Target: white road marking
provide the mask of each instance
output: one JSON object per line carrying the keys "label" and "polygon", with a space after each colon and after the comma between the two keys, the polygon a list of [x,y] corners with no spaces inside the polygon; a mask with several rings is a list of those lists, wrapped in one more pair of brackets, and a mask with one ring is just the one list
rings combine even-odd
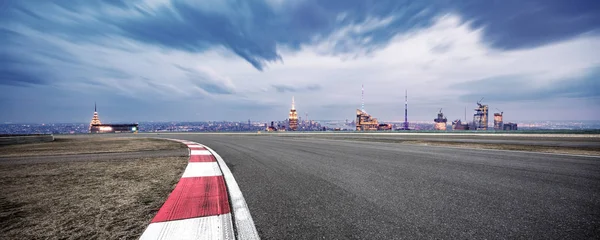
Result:
{"label": "white road marking", "polygon": [[222,175],[222,173],[217,162],[189,162],[183,174],[182,178],[191,177],[201,177],[214,176],[218,176]]}
{"label": "white road marking", "polygon": [[196,147],[196,148],[200,147],[204,147],[198,144],[187,144],[188,149],[189,148],[193,148]]}
{"label": "white road marking", "polygon": [[238,185],[231,172],[224,161],[220,156],[220,155],[210,148],[206,146],[203,146],[207,149],[214,155],[217,161],[221,168],[229,194],[229,198],[233,213],[236,229],[236,237],[239,239],[249,240],[254,239],[260,239],[254,223],[244,198],[240,189]]}
{"label": "white road marking", "polygon": [[190,153],[190,155],[212,155],[212,153],[210,151],[206,150],[191,150]]}
{"label": "white road marking", "polygon": [[163,222],[151,223],[144,232],[140,239],[141,240],[170,239],[179,239],[184,240],[191,239],[235,239],[231,217],[231,213],[215,216],[211,216]]}

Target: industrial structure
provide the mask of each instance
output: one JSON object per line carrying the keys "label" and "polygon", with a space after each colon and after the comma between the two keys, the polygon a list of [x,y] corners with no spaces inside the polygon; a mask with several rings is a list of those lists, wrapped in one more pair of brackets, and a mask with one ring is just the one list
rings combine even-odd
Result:
{"label": "industrial structure", "polygon": [[467,123],[462,123],[460,119],[458,119],[452,122],[452,129],[455,130],[470,130],[471,128],[471,126]]}
{"label": "industrial structure", "polygon": [[[471,128],[471,126],[467,123],[462,123],[460,119],[456,119],[456,120],[452,122],[452,129],[455,130],[470,130]],[[466,106],[465,108],[464,115],[466,121]]]}
{"label": "industrial structure", "polygon": [[441,130],[445,131],[447,128],[447,118],[443,116],[442,110],[441,108],[438,114],[436,119],[434,119],[435,124],[434,127],[435,130]]}
{"label": "industrial structure", "polygon": [[359,131],[363,131],[378,130],[379,126],[379,124],[377,118],[374,118],[369,114],[364,111],[364,84],[361,88],[361,109],[357,109],[356,112],[356,130]]}
{"label": "industrial structure", "polygon": [[484,131],[488,129],[488,105],[484,105],[480,103],[483,99],[477,102],[478,107],[475,109],[475,113],[473,117],[473,130],[484,130]]}
{"label": "industrial structure", "polygon": [[[500,111],[500,113],[494,113],[494,130],[503,130],[503,111]],[[497,110],[499,110],[498,108]]]}
{"label": "industrial structure", "polygon": [[113,133],[130,132],[137,133],[139,129],[137,124],[102,124],[99,120],[96,103],[95,105],[94,114],[91,122],[90,123],[89,132],[92,133]]}
{"label": "industrial structure", "polygon": [[295,108],[295,104],[294,97],[292,97],[292,106],[289,113],[288,125],[290,130],[292,131],[296,131],[298,127],[298,116]]}

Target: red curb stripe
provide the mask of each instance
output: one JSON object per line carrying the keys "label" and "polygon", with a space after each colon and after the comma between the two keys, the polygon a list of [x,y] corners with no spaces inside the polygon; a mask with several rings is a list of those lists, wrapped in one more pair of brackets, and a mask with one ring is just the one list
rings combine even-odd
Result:
{"label": "red curb stripe", "polygon": [[214,156],[212,155],[191,155],[189,161],[190,162],[216,162],[216,160]]}
{"label": "red curb stripe", "polygon": [[152,221],[152,223],[192,218],[217,215],[230,213],[229,201],[223,176],[212,176],[210,177],[203,177],[181,178],[175,188]]}

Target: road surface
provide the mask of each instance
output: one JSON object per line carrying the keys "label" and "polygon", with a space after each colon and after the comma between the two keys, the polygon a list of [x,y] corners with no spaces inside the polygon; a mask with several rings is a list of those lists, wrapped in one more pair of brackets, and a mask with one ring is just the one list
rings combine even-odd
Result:
{"label": "road surface", "polygon": [[221,155],[232,171],[244,195],[259,233],[263,239],[397,239],[432,238],[455,239],[476,238],[591,239],[600,235],[600,158],[519,152],[462,149],[387,143],[282,137],[267,135],[168,134],[158,136],[196,141],[211,147]]}

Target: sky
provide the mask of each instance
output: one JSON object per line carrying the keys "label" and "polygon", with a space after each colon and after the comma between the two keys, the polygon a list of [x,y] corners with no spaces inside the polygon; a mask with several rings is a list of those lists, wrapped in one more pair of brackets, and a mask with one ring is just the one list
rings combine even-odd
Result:
{"label": "sky", "polygon": [[408,91],[409,121],[432,121],[441,109],[449,120],[464,119],[465,109],[470,120],[477,101],[489,105],[491,112],[503,111],[505,121],[600,120],[600,1],[584,0],[488,0],[423,0],[419,1],[297,0],[126,0],[0,0],[0,122],[21,123],[90,122],[96,101],[100,118],[104,122],[189,121],[266,121],[286,119],[294,96],[299,115],[311,119],[352,120],[361,104],[361,88],[364,84],[364,104],[366,112],[383,121],[401,121],[404,117],[404,92]]}

